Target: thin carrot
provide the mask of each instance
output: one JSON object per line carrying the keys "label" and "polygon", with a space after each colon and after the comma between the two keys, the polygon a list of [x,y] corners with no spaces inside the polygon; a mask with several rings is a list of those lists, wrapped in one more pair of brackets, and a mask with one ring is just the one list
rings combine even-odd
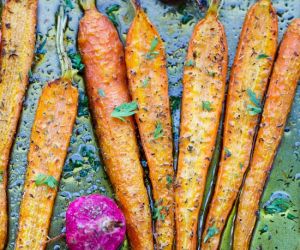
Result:
{"label": "thin carrot", "polygon": [[153,195],[155,203],[153,217],[155,221],[155,236],[158,249],[172,249],[174,238],[174,199],[173,180],[174,176],[173,161],[173,153],[172,130],[168,91],[168,79],[166,63],[166,57],[162,40],[157,30],[151,23],[138,1],[135,1],[136,15],[127,35],[125,55],[129,82],[129,86],[133,100],[137,102],[138,106],[138,110],[135,116],[141,138],[143,147],[150,171],[150,178],[153,190]]}
{"label": "thin carrot", "polygon": [[266,87],[273,63],[277,45],[277,38],[278,28],[276,12],[273,8],[270,0],[260,0],[251,7],[246,16],[237,51],[230,79],[224,127],[224,134],[222,156],[218,172],[218,176],[216,185],[206,221],[205,229],[203,233],[202,245],[202,249],[217,249],[219,245],[222,232],[227,221],[230,212],[236,199],[245,172],[248,167],[255,133],[258,121],[258,116],[261,112],[261,101],[265,93]]}
{"label": "thin carrot", "polygon": [[124,57],[124,50],[115,28],[108,18],[97,11],[93,0],[81,1],[86,12],[83,18],[80,22],[78,43],[85,67],[85,78],[88,95],[96,132],[102,153],[107,172],[114,187],[117,198],[125,215],[128,235],[131,247],[138,250],[143,249],[150,250],[154,248],[153,240],[151,215],[147,193],[143,179],[143,172],[139,157],[139,149],[137,143],[133,119],[129,116],[134,114],[137,106],[135,102],[130,102],[129,92],[126,80],[126,69]]}
{"label": "thin carrot", "polygon": [[228,56],[228,51],[226,37],[223,25],[220,22],[217,17],[220,0],[212,1],[206,17],[196,25],[191,38],[185,63],[183,82],[183,93],[181,117],[181,125],[178,169],[176,181],[175,197],[176,205],[176,249],[196,249],[197,241],[197,233],[198,217],[201,206],[204,193],[207,173],[215,146],[225,93]]}
{"label": "thin carrot", "polygon": [[235,222],[234,239],[234,249],[238,250],[245,249],[249,249],[253,229],[257,218],[256,213],[259,207],[259,203],[264,187],[265,183],[270,171],[278,147],[283,135],[285,125],[292,105],[296,90],[298,81],[300,78],[300,19],[295,19],[288,28],[283,39],[275,64],[270,83],[265,104],[259,131],[257,136],[253,158],[250,165],[250,169],[245,180],[244,186],[241,193],[238,209],[237,217]]}
{"label": "thin carrot", "polygon": [[8,218],[7,213],[7,196],[6,192],[7,186],[7,170],[10,153],[14,139],[22,107],[22,103],[28,83],[28,73],[31,67],[34,52],[36,20],[37,12],[37,0],[27,1],[10,0],[5,4],[2,15],[2,24],[1,67],[0,102],[0,170],[1,174],[0,191],[0,250],[4,249],[7,237],[7,222]]}
{"label": "thin carrot", "polygon": [[63,32],[66,22],[64,15],[64,11],[61,7],[58,18],[57,35],[57,45],[58,51],[63,60],[62,65],[63,77],[50,83],[45,86],[40,97],[32,130],[30,147],[28,157],[28,164],[23,197],[21,204],[19,222],[19,229],[15,249],[26,249],[30,250],[35,249],[45,249],[50,222],[58,185],[66,156],[68,147],[72,133],[72,129],[75,121],[77,111],[78,93],[77,89],[72,86],[72,78],[71,67],[65,64],[70,65],[62,44],[63,42]]}

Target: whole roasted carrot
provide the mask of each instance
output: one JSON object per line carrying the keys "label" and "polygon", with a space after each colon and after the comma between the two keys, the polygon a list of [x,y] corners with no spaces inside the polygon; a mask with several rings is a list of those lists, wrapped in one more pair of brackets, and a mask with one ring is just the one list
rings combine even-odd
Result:
{"label": "whole roasted carrot", "polygon": [[183,93],[181,117],[181,125],[178,170],[176,180],[175,198],[176,204],[176,249],[196,249],[197,241],[197,235],[198,217],[204,193],[207,173],[214,150],[225,93],[226,81],[228,51],[226,37],[223,26],[217,18],[219,0],[212,1],[206,17],[195,26],[189,45],[187,56],[185,63],[183,82]]}
{"label": "whole roasted carrot", "polygon": [[153,189],[153,195],[155,203],[153,217],[155,221],[155,236],[158,249],[172,249],[174,238],[174,199],[173,180],[174,176],[173,161],[172,127],[169,103],[168,88],[168,80],[166,64],[166,58],[162,40],[157,30],[152,24],[141,7],[138,1],[135,1],[136,15],[127,35],[125,55],[130,89],[133,100],[137,102],[138,106],[138,110],[135,116],[139,131],[143,147],[150,171],[150,178]]}
{"label": "whole roasted carrot", "polygon": [[9,161],[10,152],[14,139],[22,107],[22,103],[28,83],[28,73],[31,67],[34,51],[37,4],[38,0],[24,1],[11,0],[5,4],[2,15],[2,21],[1,70],[0,97],[0,171],[1,175],[0,188],[0,250],[4,249],[7,236],[7,196],[6,192],[7,184],[7,168]]}
{"label": "whole roasted carrot", "polygon": [[283,134],[286,121],[292,105],[296,90],[298,80],[300,79],[300,19],[295,19],[289,26],[281,44],[278,56],[276,60],[267,95],[259,131],[256,141],[255,148],[249,171],[246,178],[241,194],[238,209],[237,217],[235,222],[234,239],[234,249],[238,250],[245,249],[249,249],[252,232],[257,218],[256,213],[259,207],[259,203],[265,183],[271,168],[275,155]]}
{"label": "whole roasted carrot", "polygon": [[57,35],[57,45],[58,51],[62,58],[62,68],[63,76],[59,79],[52,82],[46,85],[39,100],[36,114],[32,130],[30,147],[28,157],[28,164],[23,197],[21,204],[19,222],[19,229],[15,249],[25,249],[32,250],[45,249],[46,245],[49,227],[58,184],[66,156],[77,112],[78,92],[76,88],[72,86],[72,76],[71,67],[66,64],[71,65],[63,48],[63,30],[66,23],[66,19],[64,15],[64,11],[61,7],[58,18]]}
{"label": "whole roasted carrot", "polygon": [[206,221],[205,229],[203,233],[202,249],[217,249],[219,245],[221,235],[242,183],[243,177],[249,163],[254,137],[258,121],[258,116],[261,112],[261,101],[264,95],[271,70],[277,45],[277,39],[278,27],[276,13],[273,8],[270,0],[260,0],[253,5],[247,13],[240,38],[230,79],[224,127],[224,134],[222,156],[218,172],[218,176],[216,185]]}
{"label": "whole roasted carrot", "polygon": [[137,106],[135,102],[130,102],[129,91],[127,87],[125,62],[124,57],[124,51],[116,30],[110,20],[96,10],[93,0],[82,1],[85,12],[84,18],[80,21],[78,42],[80,51],[85,65],[85,78],[88,95],[96,132],[102,153],[107,172],[115,190],[117,198],[125,215],[128,235],[131,247],[134,249],[154,249],[153,240],[150,208],[146,189],[144,184],[142,167],[139,158],[139,153],[133,120],[129,116],[134,114]]}

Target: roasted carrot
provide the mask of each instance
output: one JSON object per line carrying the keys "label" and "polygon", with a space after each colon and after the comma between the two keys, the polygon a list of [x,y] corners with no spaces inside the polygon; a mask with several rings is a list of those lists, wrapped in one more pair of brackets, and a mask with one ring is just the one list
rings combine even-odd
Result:
{"label": "roasted carrot", "polygon": [[34,51],[37,4],[38,0],[24,1],[11,0],[5,4],[2,15],[2,34],[1,57],[1,73],[0,96],[0,171],[1,175],[0,188],[0,250],[4,249],[7,237],[7,196],[6,192],[7,184],[7,167],[9,162],[9,158],[21,111],[22,103],[28,83],[28,73],[31,67]]}
{"label": "roasted carrot", "polygon": [[130,115],[134,114],[136,106],[135,102],[129,103],[130,99],[126,78],[126,69],[124,57],[124,50],[115,28],[108,18],[97,11],[93,0],[81,1],[86,13],[80,22],[78,42],[83,61],[85,65],[85,77],[88,96],[97,135],[107,172],[114,188],[118,200],[125,215],[127,227],[127,232],[132,249],[153,249],[152,223],[149,202],[143,179],[143,172],[139,157],[139,150],[137,142],[133,120]]}
{"label": "roasted carrot", "polygon": [[183,94],[181,116],[181,125],[179,155],[178,167],[175,190],[176,212],[176,249],[196,249],[197,241],[197,233],[198,217],[201,206],[204,193],[207,173],[215,146],[225,93],[228,55],[228,51],[226,37],[223,25],[220,22],[217,17],[218,12],[219,0],[212,1],[206,17],[199,22],[195,27],[190,41],[184,69],[183,84]]}
{"label": "roasted carrot", "polygon": [[66,21],[64,11],[61,7],[58,18],[57,35],[58,51],[63,60],[62,65],[63,76],[59,79],[52,82],[46,85],[39,100],[36,114],[32,130],[30,147],[28,157],[28,164],[23,196],[20,209],[19,226],[15,249],[45,249],[46,245],[48,232],[58,184],[66,156],[77,112],[78,92],[76,88],[72,86],[72,75],[70,66],[66,65],[68,59],[63,47],[63,32]]}
{"label": "roasted carrot", "polygon": [[153,218],[155,221],[155,238],[158,249],[172,249],[174,238],[174,199],[173,180],[174,176],[173,161],[172,127],[169,103],[168,88],[168,78],[166,64],[166,57],[162,40],[157,30],[152,24],[141,7],[139,2],[135,1],[136,15],[127,35],[125,54],[129,86],[133,100],[138,103],[138,110],[135,116],[148,165],[153,190],[154,204]]}
{"label": "roasted carrot", "polygon": [[248,167],[255,133],[257,126],[259,114],[261,113],[261,101],[265,93],[266,87],[273,63],[277,45],[277,38],[278,28],[276,12],[273,8],[270,0],[260,0],[253,5],[247,13],[240,38],[230,79],[224,126],[222,156],[219,167],[217,181],[206,221],[205,229],[203,233],[202,245],[202,249],[217,249],[219,245],[222,232],[227,221],[230,212],[236,199],[245,172]]}
{"label": "roasted carrot", "polygon": [[275,155],[283,134],[285,125],[292,105],[296,90],[298,80],[300,80],[300,19],[295,19],[289,26],[281,44],[272,75],[267,95],[259,131],[256,141],[255,148],[249,171],[246,177],[243,189],[240,197],[237,216],[235,223],[234,238],[234,249],[238,250],[245,249],[249,249],[253,229],[257,218],[256,213],[259,207],[259,203],[267,177],[268,177]]}

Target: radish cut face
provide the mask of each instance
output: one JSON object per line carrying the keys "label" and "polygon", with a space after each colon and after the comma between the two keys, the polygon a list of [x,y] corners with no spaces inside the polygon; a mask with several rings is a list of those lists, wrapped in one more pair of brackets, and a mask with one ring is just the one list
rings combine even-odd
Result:
{"label": "radish cut face", "polygon": [[66,215],[66,240],[70,250],[114,250],[119,248],[124,240],[126,231],[126,227],[125,218],[122,212],[113,200],[105,196],[97,194],[81,197],[73,201],[68,207]]}

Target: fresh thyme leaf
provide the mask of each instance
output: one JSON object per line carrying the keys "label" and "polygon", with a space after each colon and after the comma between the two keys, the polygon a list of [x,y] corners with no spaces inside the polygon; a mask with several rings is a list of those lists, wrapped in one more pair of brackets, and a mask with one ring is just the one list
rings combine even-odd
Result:
{"label": "fresh thyme leaf", "polygon": [[227,148],[225,147],[224,149],[225,153],[225,157],[228,158],[232,156],[232,155],[231,151]]}
{"label": "fresh thyme leaf", "polygon": [[81,57],[79,53],[69,53],[68,55],[72,63],[72,67],[77,70],[80,71],[84,68],[84,64],[82,62]]}
{"label": "fresh thyme leaf", "polygon": [[208,112],[212,111],[211,102],[209,101],[202,101],[202,109],[205,111],[210,111]]}
{"label": "fresh thyme leaf", "polygon": [[146,55],[146,59],[150,60],[155,58],[159,53],[160,52],[154,50],[156,49],[159,42],[159,39],[156,37],[152,40],[149,51]]}
{"label": "fresh thyme leaf", "polygon": [[137,102],[135,101],[131,101],[133,102],[125,103],[124,103],[116,107],[111,114],[112,117],[119,119],[123,121],[125,121],[124,117],[128,117],[134,115],[136,113],[138,106]]}
{"label": "fresh thyme leaf", "polygon": [[211,238],[215,235],[219,233],[219,231],[215,225],[213,226],[208,228],[207,233],[204,239],[204,243],[205,243],[207,242],[209,238]]}
{"label": "fresh thyme leaf", "polygon": [[249,104],[247,105],[247,109],[249,114],[252,115],[256,115],[261,113],[262,111],[261,104],[261,100],[258,98],[257,97],[254,91],[250,89],[247,89],[247,93],[250,99],[250,101],[255,105]]}
{"label": "fresh thyme leaf", "polygon": [[104,93],[103,89],[98,89],[98,92],[101,97],[105,97],[105,91]]}
{"label": "fresh thyme leaf", "polygon": [[184,65],[188,67],[192,67],[195,66],[195,62],[193,60],[190,60],[186,61]]}
{"label": "fresh thyme leaf", "polygon": [[257,57],[257,59],[261,59],[270,58],[268,55],[264,54],[259,54]]}
{"label": "fresh thyme leaf", "polygon": [[146,87],[147,87],[150,81],[150,77],[148,77],[143,80],[142,81],[141,87],[145,88]]}
{"label": "fresh thyme leaf", "polygon": [[54,188],[58,186],[58,182],[53,176],[49,176],[44,174],[38,174],[35,180],[35,184],[38,186],[43,185],[45,185],[51,188]]}
{"label": "fresh thyme leaf", "polygon": [[163,136],[163,128],[161,122],[158,122],[156,125],[156,127],[154,133],[154,138],[155,140]]}

